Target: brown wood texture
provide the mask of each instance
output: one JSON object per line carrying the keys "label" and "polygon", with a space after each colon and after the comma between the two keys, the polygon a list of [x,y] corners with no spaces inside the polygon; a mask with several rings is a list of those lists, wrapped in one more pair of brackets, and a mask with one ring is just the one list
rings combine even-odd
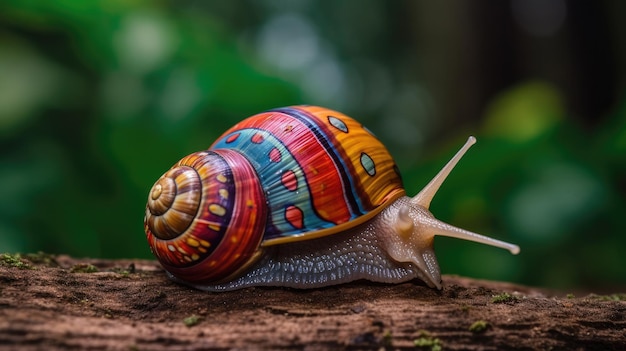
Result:
{"label": "brown wood texture", "polygon": [[[279,288],[253,288],[224,293],[201,292],[170,282],[156,261],[75,259],[65,256],[21,259],[26,266],[4,261],[0,265],[0,350],[253,350],[260,349],[283,350],[324,350],[328,349],[369,350],[626,350],[626,303],[623,295],[589,295],[577,297],[511,284],[445,276],[443,291],[435,291],[416,282],[394,285],[384,285],[361,282],[315,290],[298,290]],[[85,273],[91,269],[86,263],[97,267],[97,272]]]}

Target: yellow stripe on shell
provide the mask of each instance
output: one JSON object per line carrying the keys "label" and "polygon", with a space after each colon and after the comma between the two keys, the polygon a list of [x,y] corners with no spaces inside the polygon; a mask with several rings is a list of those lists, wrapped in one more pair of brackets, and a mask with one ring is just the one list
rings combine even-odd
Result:
{"label": "yellow stripe on shell", "polygon": [[227,181],[227,177],[222,174],[218,174],[216,177],[217,180],[222,183],[226,183]]}
{"label": "yellow stripe on shell", "polygon": [[209,211],[213,214],[219,216],[224,216],[226,212],[226,210],[223,206],[216,204],[213,204],[209,205]]}
{"label": "yellow stripe on shell", "polygon": [[199,241],[193,238],[187,238],[186,242],[187,242],[188,245],[194,247],[198,247],[200,245]]}
{"label": "yellow stripe on shell", "polygon": [[210,229],[217,232],[221,230],[221,225],[218,223],[210,221],[205,220],[200,218],[196,218],[196,221],[205,225]]}
{"label": "yellow stripe on shell", "polygon": [[376,207],[384,204],[390,193],[395,193],[398,188],[402,188],[402,182],[395,168],[395,162],[385,146],[368,130],[359,122],[342,113],[321,107],[308,106],[303,109],[314,115],[331,130],[339,148],[343,150],[352,165],[355,174],[351,174],[352,180],[357,188],[365,207]]}
{"label": "yellow stripe on shell", "polygon": [[218,192],[220,196],[224,199],[228,199],[229,195],[228,190],[226,189],[219,189]]}

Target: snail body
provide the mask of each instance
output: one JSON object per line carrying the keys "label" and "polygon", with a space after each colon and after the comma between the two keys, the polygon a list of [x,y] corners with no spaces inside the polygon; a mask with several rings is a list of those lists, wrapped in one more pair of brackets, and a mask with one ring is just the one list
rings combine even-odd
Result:
{"label": "snail body", "polygon": [[441,289],[440,271],[432,248],[434,235],[451,236],[509,249],[513,253],[520,251],[517,246],[469,232],[436,220],[428,210],[430,202],[441,184],[464,153],[476,141],[472,136],[457,154],[421,192],[412,198],[406,195],[397,166],[388,151],[376,137],[358,122],[339,112],[315,106],[293,106],[264,112],[244,120],[228,130],[207,150],[194,153],[181,159],[157,181],[150,191],[144,223],[147,239],[152,251],[173,280],[204,290],[222,291],[262,285],[301,288],[315,288],[362,279],[378,282],[397,283],[418,278],[431,287]]}

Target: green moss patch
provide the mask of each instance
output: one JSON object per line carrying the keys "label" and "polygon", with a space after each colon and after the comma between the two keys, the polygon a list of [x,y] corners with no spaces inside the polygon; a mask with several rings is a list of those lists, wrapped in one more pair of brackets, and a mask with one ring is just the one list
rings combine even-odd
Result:
{"label": "green moss patch", "polygon": [[614,294],[605,295],[601,295],[591,294],[589,297],[596,300],[605,301],[626,301],[626,293],[616,293]]}
{"label": "green moss patch", "polygon": [[23,258],[31,262],[36,265],[41,265],[49,267],[58,267],[59,265],[56,259],[55,255],[39,251],[40,252],[34,253],[28,253],[23,255]]}
{"label": "green moss patch", "polygon": [[6,253],[2,253],[0,256],[0,265],[8,267],[23,269],[33,269],[35,268],[24,259],[22,257],[19,253],[13,254]]}
{"label": "green moss patch", "polygon": [[190,327],[197,325],[201,320],[201,317],[194,314],[195,315],[192,315],[183,319],[183,324],[184,322],[185,326]]}
{"label": "green moss patch", "polygon": [[481,333],[485,331],[489,327],[489,323],[483,320],[479,320],[470,325],[469,330],[470,331],[473,333]]}
{"label": "green moss patch", "polygon": [[70,270],[71,273],[94,273],[99,271],[98,268],[91,264],[90,264],[80,263],[82,264],[77,264],[73,266]]}
{"label": "green moss patch", "polygon": [[492,296],[491,302],[494,303],[504,303],[511,304],[515,303],[519,301],[519,298],[510,294],[506,292],[500,294]]}
{"label": "green moss patch", "polygon": [[425,350],[436,351],[441,351],[443,346],[443,345],[440,339],[434,337],[428,332],[424,330],[420,330],[418,333],[418,338],[413,341],[414,345],[418,348]]}

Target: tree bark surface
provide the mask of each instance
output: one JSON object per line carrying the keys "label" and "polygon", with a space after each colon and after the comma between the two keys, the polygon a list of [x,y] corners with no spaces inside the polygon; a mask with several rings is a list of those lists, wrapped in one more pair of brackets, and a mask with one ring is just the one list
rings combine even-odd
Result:
{"label": "tree bark surface", "polygon": [[135,260],[104,260],[36,255],[14,261],[0,261],[0,350],[229,350],[233,349],[310,350],[342,349],[363,350],[626,350],[626,305],[625,294],[573,296],[517,285],[444,275],[443,291],[432,290],[417,282],[394,285],[385,285],[360,282],[320,289],[302,290],[279,288],[252,288],[223,293],[201,292],[169,281],[157,261]]}

